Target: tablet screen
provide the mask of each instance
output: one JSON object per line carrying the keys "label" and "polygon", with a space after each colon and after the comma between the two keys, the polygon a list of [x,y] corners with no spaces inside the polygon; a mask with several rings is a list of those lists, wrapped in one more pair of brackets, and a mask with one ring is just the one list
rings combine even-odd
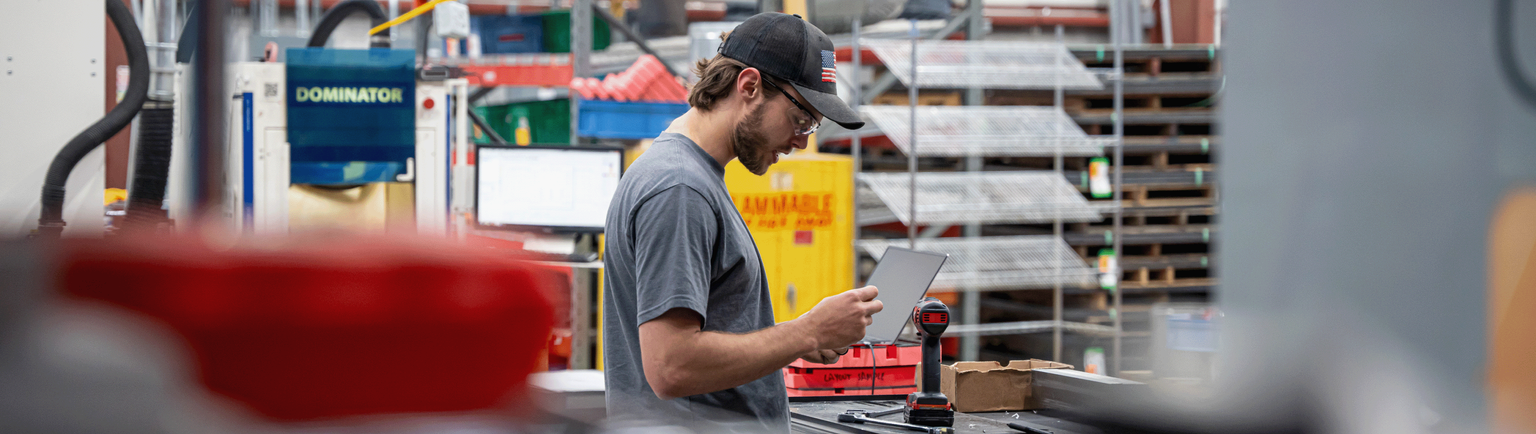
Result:
{"label": "tablet screen", "polygon": [[863,343],[886,343],[895,341],[912,313],[912,309],[925,295],[931,283],[949,256],[945,254],[918,251],[895,247],[888,247],[873,272],[867,284],[875,286],[880,290],[877,299],[884,303],[884,309],[874,315],[872,324],[867,327]]}

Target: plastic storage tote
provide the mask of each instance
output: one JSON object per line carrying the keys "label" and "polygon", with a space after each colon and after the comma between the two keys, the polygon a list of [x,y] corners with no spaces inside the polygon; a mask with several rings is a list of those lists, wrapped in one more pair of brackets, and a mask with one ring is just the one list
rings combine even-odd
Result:
{"label": "plastic storage tote", "polygon": [[[568,99],[553,99],[555,100],[523,102],[492,106],[475,107],[474,109],[498,135],[510,143],[516,143],[516,130],[524,118],[527,122],[531,139],[530,144],[570,144],[570,111]],[[491,143],[488,135],[477,132],[474,136],[474,142],[482,144]]]}
{"label": "plastic storage tote", "polygon": [[544,18],[540,15],[488,15],[472,17],[472,31],[480,36],[482,54],[506,54],[542,52],[544,48]]}
{"label": "plastic storage tote", "polygon": [[579,107],[579,132],[582,137],[617,139],[653,139],[668,127],[671,122],[689,109],[688,104],[666,103],[633,103],[606,101],[582,100]]}

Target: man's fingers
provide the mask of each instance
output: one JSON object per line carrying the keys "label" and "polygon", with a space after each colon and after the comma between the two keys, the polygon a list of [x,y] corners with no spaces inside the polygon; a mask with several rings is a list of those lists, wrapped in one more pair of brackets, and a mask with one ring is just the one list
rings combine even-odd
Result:
{"label": "man's fingers", "polygon": [[842,355],[846,354],[849,350],[849,347],[843,347],[838,349],[832,350],[835,354]]}
{"label": "man's fingers", "polygon": [[829,364],[836,363],[840,356],[841,355],[832,350],[822,350],[823,361],[821,362],[824,364]]}
{"label": "man's fingers", "polygon": [[860,301],[870,301],[875,299],[878,295],[878,289],[874,286],[866,286],[857,290]]}
{"label": "man's fingers", "polygon": [[878,300],[874,300],[866,303],[863,303],[862,307],[867,315],[872,315],[879,312],[883,310],[883,302]]}

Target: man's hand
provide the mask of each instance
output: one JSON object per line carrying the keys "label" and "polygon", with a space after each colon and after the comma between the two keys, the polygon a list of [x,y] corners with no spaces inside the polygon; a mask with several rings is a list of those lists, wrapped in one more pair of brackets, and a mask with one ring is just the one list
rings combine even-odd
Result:
{"label": "man's hand", "polygon": [[836,349],[820,349],[809,353],[800,357],[801,359],[811,363],[822,364],[829,364],[836,363],[840,356],[847,353],[848,347]]}
{"label": "man's hand", "polygon": [[806,321],[808,331],[817,341],[818,349],[827,349],[844,348],[864,338],[866,327],[872,323],[872,315],[883,310],[883,302],[874,299],[878,294],[878,289],[873,286],[867,286],[825,298],[809,311],[795,321]]}

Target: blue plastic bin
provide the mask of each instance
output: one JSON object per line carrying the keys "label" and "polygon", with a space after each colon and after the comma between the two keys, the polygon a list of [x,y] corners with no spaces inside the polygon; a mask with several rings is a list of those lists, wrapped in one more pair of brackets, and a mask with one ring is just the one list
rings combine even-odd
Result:
{"label": "blue plastic bin", "polygon": [[578,131],[582,137],[617,139],[648,139],[655,138],[668,127],[671,122],[689,109],[688,104],[676,103],[636,103],[589,100],[580,101]]}
{"label": "blue plastic bin", "polygon": [[509,54],[543,52],[543,20],[542,15],[487,15],[472,17],[472,31],[480,37],[482,54]]}

